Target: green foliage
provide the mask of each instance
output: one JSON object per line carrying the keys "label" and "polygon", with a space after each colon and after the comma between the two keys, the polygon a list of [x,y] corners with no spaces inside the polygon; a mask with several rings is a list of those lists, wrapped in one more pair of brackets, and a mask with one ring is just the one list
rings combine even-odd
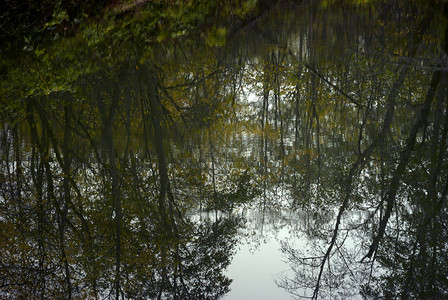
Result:
{"label": "green foliage", "polygon": [[209,31],[205,41],[207,45],[212,46],[223,46],[225,45],[226,37],[226,28],[220,27],[221,28],[217,28],[213,27],[211,31]]}

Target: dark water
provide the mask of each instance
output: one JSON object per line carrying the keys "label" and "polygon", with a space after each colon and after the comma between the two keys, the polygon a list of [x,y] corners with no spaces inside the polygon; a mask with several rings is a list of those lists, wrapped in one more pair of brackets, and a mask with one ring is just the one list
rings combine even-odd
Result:
{"label": "dark water", "polygon": [[[64,39],[52,46],[31,50],[19,57],[2,82],[0,202],[0,298],[11,299],[284,299],[310,297],[317,299],[443,299],[448,298],[447,140],[448,124],[448,27],[445,4],[387,2],[359,3],[325,1],[311,4],[281,2],[258,9],[243,20],[220,27],[208,34],[173,35],[152,46],[132,40],[122,44],[87,44],[97,37],[86,28],[83,37]],[[119,33],[100,27],[106,37]],[[137,30],[138,23],[131,23],[129,31]]]}

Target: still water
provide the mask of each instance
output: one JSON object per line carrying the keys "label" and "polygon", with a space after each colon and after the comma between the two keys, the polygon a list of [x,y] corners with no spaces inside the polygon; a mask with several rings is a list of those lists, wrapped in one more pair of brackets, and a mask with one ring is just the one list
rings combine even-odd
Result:
{"label": "still water", "polygon": [[[361,1],[266,2],[244,1],[239,6],[223,5],[221,14],[206,6],[172,2],[154,23],[156,5],[150,1],[139,1],[137,6],[116,6],[98,23],[86,23],[70,35],[27,46],[12,57],[2,59],[1,109],[0,146],[0,298],[11,299],[388,299],[404,298],[441,299],[448,298],[448,221],[447,216],[448,170],[447,150],[448,116],[448,21],[446,4]],[[206,23],[198,29],[193,24]]]}

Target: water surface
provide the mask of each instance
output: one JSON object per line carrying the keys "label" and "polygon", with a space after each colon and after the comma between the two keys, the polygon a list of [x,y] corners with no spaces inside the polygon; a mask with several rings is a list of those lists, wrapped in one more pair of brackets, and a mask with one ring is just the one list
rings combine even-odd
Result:
{"label": "water surface", "polygon": [[241,8],[223,5],[221,13],[208,6],[173,3],[164,8],[146,0],[136,6],[116,6],[99,24],[85,23],[73,33],[39,41],[2,58],[1,110],[0,145],[0,297],[16,299],[286,299],[308,297],[316,299],[382,299],[409,298],[442,299],[448,297],[447,148],[448,114],[447,7],[440,3],[326,1],[265,3],[242,0]]}

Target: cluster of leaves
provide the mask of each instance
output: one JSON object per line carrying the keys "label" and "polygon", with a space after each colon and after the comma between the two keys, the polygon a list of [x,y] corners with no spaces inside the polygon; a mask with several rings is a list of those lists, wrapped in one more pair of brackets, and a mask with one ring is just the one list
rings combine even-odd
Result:
{"label": "cluster of leaves", "polygon": [[[180,41],[185,45],[194,36],[203,38],[195,41],[215,46],[224,44],[227,34],[228,20],[233,18],[243,18],[247,15],[256,13],[257,1],[153,1],[115,2],[107,4],[102,1],[43,1],[37,4],[33,1],[7,1],[2,17],[2,22],[18,29],[1,37],[12,42],[2,44],[0,66],[2,75],[1,79],[0,106],[8,115],[20,113],[17,103],[24,99],[64,92],[76,94],[79,89],[77,81],[81,78],[124,62],[153,60],[154,51],[161,48],[164,56],[168,58],[174,44]],[[19,44],[15,40],[23,40]]]}

